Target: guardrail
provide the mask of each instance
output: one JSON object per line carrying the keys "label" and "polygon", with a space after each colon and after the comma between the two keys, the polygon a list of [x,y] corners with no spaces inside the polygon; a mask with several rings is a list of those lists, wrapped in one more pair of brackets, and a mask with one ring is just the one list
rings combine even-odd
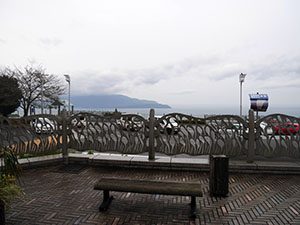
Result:
{"label": "guardrail", "polygon": [[123,154],[135,154],[148,153],[149,159],[154,160],[156,152],[168,155],[186,154],[191,155],[208,155],[223,154],[232,158],[241,159],[251,162],[256,159],[277,159],[300,160],[300,133],[299,129],[300,119],[295,117],[281,114],[272,114],[255,121],[253,110],[249,111],[248,120],[235,115],[223,115],[200,118],[178,113],[172,113],[156,118],[154,110],[150,110],[149,118],[146,119],[139,115],[133,114],[104,116],[88,113],[79,113],[70,117],[66,115],[57,116],[49,115],[37,115],[16,119],[0,118],[0,146],[9,146],[20,156],[57,153],[62,152],[66,161],[68,157],[68,151],[72,149],[79,151],[115,152]]}

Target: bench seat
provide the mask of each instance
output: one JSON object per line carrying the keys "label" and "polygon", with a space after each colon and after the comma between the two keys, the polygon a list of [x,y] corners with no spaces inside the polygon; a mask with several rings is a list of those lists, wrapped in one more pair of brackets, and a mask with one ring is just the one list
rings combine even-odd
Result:
{"label": "bench seat", "polygon": [[94,186],[94,190],[105,190],[121,192],[132,192],[136,193],[155,194],[172,195],[191,196],[195,196],[202,197],[201,187],[200,183],[184,183],[165,181],[143,180],[122,179],[118,178],[101,178]]}
{"label": "bench seat", "polygon": [[183,196],[191,196],[191,216],[195,218],[196,202],[196,197],[202,197],[203,195],[201,188],[201,183],[195,183],[175,182],[167,181],[145,180],[140,180],[117,178],[101,178],[94,186],[94,190],[103,190],[103,201],[99,208],[100,211],[106,211],[108,208],[113,198],[114,197],[109,195],[109,191],[126,192],[130,192],[148,194],[176,195]]}

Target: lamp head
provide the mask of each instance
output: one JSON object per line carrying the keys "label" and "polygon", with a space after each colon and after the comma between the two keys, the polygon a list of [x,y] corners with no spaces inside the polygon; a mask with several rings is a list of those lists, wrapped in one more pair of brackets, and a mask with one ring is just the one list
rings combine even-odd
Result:
{"label": "lamp head", "polygon": [[70,76],[66,74],[63,76],[65,76],[65,80],[69,83],[70,83]]}
{"label": "lamp head", "polygon": [[246,74],[241,73],[239,76],[239,80],[241,83],[245,81]]}

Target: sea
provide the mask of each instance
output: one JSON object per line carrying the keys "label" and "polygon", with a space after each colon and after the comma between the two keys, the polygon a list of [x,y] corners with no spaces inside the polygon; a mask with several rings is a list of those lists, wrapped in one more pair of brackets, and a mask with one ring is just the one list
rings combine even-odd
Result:
{"label": "sea", "polygon": [[[217,115],[225,115],[223,114],[232,115],[239,115],[239,107],[227,106],[210,106],[196,107],[190,106],[192,107],[182,106],[175,106],[177,107],[165,108],[154,108],[155,111],[155,115],[160,116],[171,113],[180,113],[197,117],[203,118],[208,116]],[[116,110],[124,114],[137,114],[142,116],[145,118],[149,118],[150,108],[78,108],[74,107],[74,113],[83,112],[89,112],[97,114],[103,112],[113,112]],[[283,114],[300,118],[300,106],[289,107],[277,106],[270,106],[266,112],[257,112],[258,116],[261,117],[272,114]],[[49,109],[44,109],[44,114],[50,114],[57,115],[57,109],[52,109],[50,113]],[[243,107],[243,115],[244,117],[248,115],[249,108]],[[21,109],[18,109],[15,113],[16,115],[21,116],[23,114]],[[40,114],[41,110],[37,108],[34,114]]]}
{"label": "sea", "polygon": [[[213,115],[222,115],[226,114],[235,115],[239,115],[239,107],[235,108],[236,107],[210,107],[204,106],[206,107],[183,107],[161,108],[155,108],[155,115],[163,115],[171,113],[182,113],[187,115],[191,115],[197,117],[201,117],[201,118]],[[124,114],[138,114],[148,119],[150,111],[150,108],[79,108],[74,111],[80,111],[96,113],[99,112],[112,112],[116,110]],[[278,113],[296,117],[300,117],[300,106],[298,107],[271,107],[265,112],[256,112],[260,117],[272,114]],[[243,116],[247,116],[249,109],[243,108]]]}

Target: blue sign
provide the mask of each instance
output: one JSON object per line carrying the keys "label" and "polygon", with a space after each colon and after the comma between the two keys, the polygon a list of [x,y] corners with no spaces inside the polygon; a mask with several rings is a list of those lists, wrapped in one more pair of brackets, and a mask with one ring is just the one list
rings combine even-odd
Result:
{"label": "blue sign", "polygon": [[252,109],[255,111],[266,111],[268,107],[268,95],[266,94],[260,94],[256,93],[258,94],[249,94],[251,106],[251,110]]}

